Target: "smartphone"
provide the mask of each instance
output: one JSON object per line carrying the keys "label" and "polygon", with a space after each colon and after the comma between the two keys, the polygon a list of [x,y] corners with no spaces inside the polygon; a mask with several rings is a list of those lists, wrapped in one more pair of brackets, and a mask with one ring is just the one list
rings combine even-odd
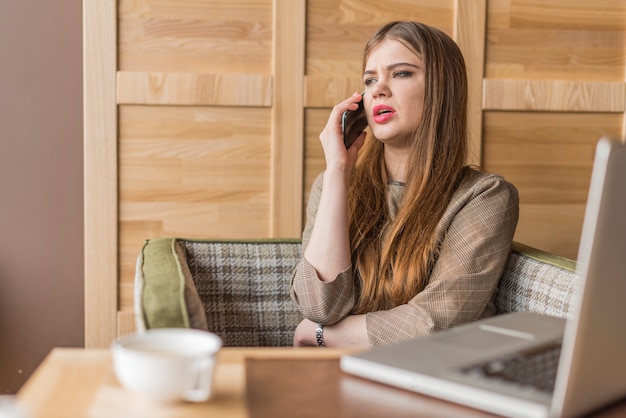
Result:
{"label": "smartphone", "polygon": [[358,109],[353,111],[349,110],[343,113],[341,122],[343,138],[346,148],[349,148],[359,135],[366,128],[368,124],[363,102],[363,97],[359,103],[358,101]]}

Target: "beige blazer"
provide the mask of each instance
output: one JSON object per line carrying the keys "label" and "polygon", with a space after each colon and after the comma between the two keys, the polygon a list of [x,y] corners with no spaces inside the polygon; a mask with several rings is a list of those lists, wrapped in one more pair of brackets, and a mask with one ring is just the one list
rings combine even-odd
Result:
{"label": "beige blazer", "polygon": [[[437,227],[440,245],[440,254],[423,290],[407,303],[388,310],[366,313],[366,323],[369,341],[372,347],[382,346],[451,327],[495,314],[494,296],[509,254],[519,214],[519,202],[517,188],[499,176],[470,170],[459,186]],[[328,325],[335,323],[350,314],[355,304],[355,291],[351,267],[340,273],[333,282],[319,281],[316,270],[303,257],[294,270],[291,285],[291,296],[305,317],[315,322]],[[322,186],[322,172],[314,182],[307,207],[306,225],[303,234],[303,250],[308,243],[317,212]],[[398,186],[391,186],[391,194],[397,193]]]}

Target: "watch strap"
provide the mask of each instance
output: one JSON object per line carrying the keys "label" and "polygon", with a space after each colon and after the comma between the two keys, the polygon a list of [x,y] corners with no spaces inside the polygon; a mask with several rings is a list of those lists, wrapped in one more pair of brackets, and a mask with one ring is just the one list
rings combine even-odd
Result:
{"label": "watch strap", "polygon": [[319,347],[326,347],[326,345],[323,338],[323,325],[319,324],[316,324],[315,334],[317,343]]}

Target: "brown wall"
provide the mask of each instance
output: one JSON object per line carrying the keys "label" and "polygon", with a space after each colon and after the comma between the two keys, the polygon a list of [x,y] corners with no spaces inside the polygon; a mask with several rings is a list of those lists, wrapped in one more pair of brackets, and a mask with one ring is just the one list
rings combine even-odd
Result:
{"label": "brown wall", "polygon": [[0,5],[0,304],[0,394],[16,392],[53,346],[80,346],[84,345],[83,308],[83,267],[82,60],[82,14],[81,0],[54,2],[35,0],[1,0]]}

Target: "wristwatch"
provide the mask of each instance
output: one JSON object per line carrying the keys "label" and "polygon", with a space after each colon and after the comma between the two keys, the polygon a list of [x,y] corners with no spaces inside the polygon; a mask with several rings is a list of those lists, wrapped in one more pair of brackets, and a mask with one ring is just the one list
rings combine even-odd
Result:
{"label": "wristwatch", "polygon": [[323,327],[320,323],[316,325],[315,334],[317,343],[319,347],[326,347],[326,345],[323,338]]}

